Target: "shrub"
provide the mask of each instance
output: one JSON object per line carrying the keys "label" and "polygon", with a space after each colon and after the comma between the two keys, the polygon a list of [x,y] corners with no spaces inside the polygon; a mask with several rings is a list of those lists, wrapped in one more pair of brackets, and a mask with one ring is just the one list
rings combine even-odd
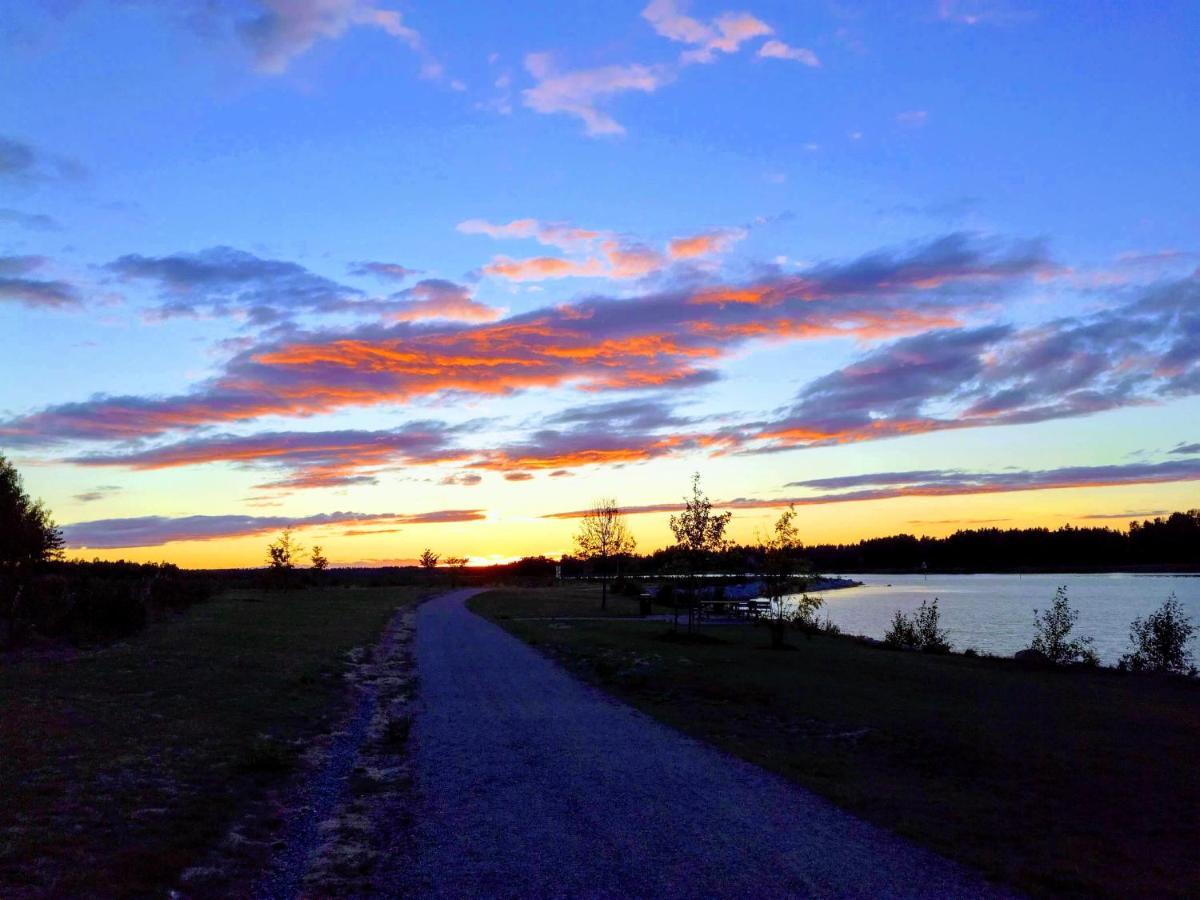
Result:
{"label": "shrub", "polygon": [[1059,665],[1081,662],[1090,665],[1098,665],[1099,659],[1092,646],[1093,641],[1091,637],[1072,640],[1067,639],[1078,617],[1078,612],[1069,605],[1065,585],[1057,589],[1051,608],[1040,613],[1035,609],[1035,635],[1030,648],[1043,654],[1053,663]]}
{"label": "shrub", "polygon": [[894,614],[891,626],[884,634],[884,643],[894,648],[906,648],[916,646],[917,638],[912,620],[898,609]]}
{"label": "shrub", "polygon": [[1130,639],[1132,651],[1121,658],[1121,667],[1139,671],[1196,675],[1196,671],[1188,645],[1195,629],[1173,592],[1161,607],[1144,619],[1138,618],[1131,624]]}
{"label": "shrub", "polygon": [[894,615],[892,624],[885,634],[884,641],[887,646],[918,649],[931,653],[948,653],[951,648],[947,633],[940,628],[940,615],[937,598],[930,604],[924,600],[911,617],[897,610]]}
{"label": "shrub", "polygon": [[823,599],[819,597],[811,597],[805,593],[791,599],[796,608],[790,613],[789,621],[793,627],[808,631],[815,631],[822,630],[816,613],[823,605]]}
{"label": "shrub", "polygon": [[829,635],[841,635],[841,628],[832,621],[827,613],[825,619],[818,624],[818,630],[822,633]]}

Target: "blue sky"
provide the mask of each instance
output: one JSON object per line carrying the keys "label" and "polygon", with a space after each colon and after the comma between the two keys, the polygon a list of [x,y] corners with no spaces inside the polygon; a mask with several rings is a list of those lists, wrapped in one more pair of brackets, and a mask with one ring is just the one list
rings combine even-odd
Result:
{"label": "blue sky", "polygon": [[[1098,515],[1196,506],[1197,463],[1179,449],[1196,441],[1200,205],[1196,172],[1199,9],[1193,4],[922,2],[901,3],[397,4],[367,0],[238,0],[165,4],[97,1],[22,4],[0,27],[0,324],[9,337],[0,361],[0,450],[16,459],[82,552],[218,564],[258,562],[262,534],[284,521],[344,512],[306,527],[341,562],[413,558],[427,543],[482,559],[570,549],[571,519],[552,518],[610,493],[632,509],[673,503],[698,468],[715,499],[740,502],[734,533],[746,539],[787,500],[799,501],[807,540],[845,539],[896,530],[943,532],[974,520],[1051,525]],[[789,483],[871,472],[897,475],[861,500]],[[664,512],[638,514],[634,528],[647,548],[667,540]],[[956,472],[955,486],[900,474]],[[141,526],[125,547],[103,536],[125,528]],[[192,541],[178,519],[208,516]],[[1014,471],[1000,492],[982,475]]]}

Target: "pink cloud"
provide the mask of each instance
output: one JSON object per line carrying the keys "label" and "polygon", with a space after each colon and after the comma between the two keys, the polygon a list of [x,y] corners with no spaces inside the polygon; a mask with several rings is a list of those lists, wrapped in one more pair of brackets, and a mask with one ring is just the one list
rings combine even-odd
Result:
{"label": "pink cloud", "polygon": [[685,63],[708,63],[714,61],[717,53],[731,54],[737,52],[745,41],[773,33],[773,28],[754,16],[744,12],[726,12],[707,23],[685,14],[686,4],[675,0],[653,0],[642,10],[642,17],[662,36],[676,42],[691,45],[693,49],[683,52],[680,60]]}
{"label": "pink cloud", "polygon": [[571,115],[581,120],[588,136],[621,135],[626,130],[612,117],[599,109],[599,104],[618,94],[629,92],[653,93],[673,78],[672,73],[666,67],[637,64],[613,65],[590,69],[561,72],[555,71],[552,61],[546,54],[529,54],[526,58],[526,70],[536,79],[536,84],[522,92],[525,105],[539,113]]}
{"label": "pink cloud", "polygon": [[757,55],[762,58],[788,60],[795,61],[812,68],[819,68],[821,64],[820,60],[812,50],[801,47],[793,47],[782,41],[772,39],[765,42],[760,48]]}

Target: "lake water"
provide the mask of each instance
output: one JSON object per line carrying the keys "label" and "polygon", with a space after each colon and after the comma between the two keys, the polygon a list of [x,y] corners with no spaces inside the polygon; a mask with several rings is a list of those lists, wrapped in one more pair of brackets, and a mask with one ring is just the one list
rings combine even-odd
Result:
{"label": "lake water", "polygon": [[[938,599],[942,622],[956,651],[970,648],[1006,656],[1028,646],[1033,636],[1034,607],[1042,611],[1051,605],[1057,586],[1066,585],[1071,605],[1080,613],[1072,636],[1092,636],[1102,664],[1113,665],[1129,650],[1129,627],[1134,618],[1146,615],[1161,605],[1172,591],[1200,630],[1200,577],[1121,574],[991,575],[845,575],[864,583],[862,587],[820,592],[826,603],[819,616],[827,616],[846,633],[882,638],[897,609],[910,614],[924,600]],[[1194,655],[1200,659],[1200,635],[1191,642]]]}

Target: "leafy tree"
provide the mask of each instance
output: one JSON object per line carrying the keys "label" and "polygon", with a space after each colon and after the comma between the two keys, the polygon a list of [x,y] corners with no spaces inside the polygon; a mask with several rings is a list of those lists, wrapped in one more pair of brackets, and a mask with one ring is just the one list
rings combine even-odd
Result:
{"label": "leafy tree", "polygon": [[1057,589],[1051,608],[1041,613],[1035,609],[1035,635],[1030,648],[1043,654],[1055,665],[1064,665],[1075,662],[1082,662],[1097,666],[1100,660],[1092,646],[1093,641],[1091,637],[1072,640],[1068,637],[1078,617],[1078,611],[1070,606],[1065,585]]}
{"label": "leafy tree", "polygon": [[[719,514],[713,512],[713,505],[701,489],[699,473],[694,473],[692,480],[692,496],[684,498],[684,510],[678,515],[671,515],[669,524],[676,540],[676,546],[683,557],[687,571],[689,592],[689,630],[692,625],[695,607],[695,578],[705,567],[710,557],[726,547],[725,533],[732,514],[727,511]],[[675,627],[678,628],[678,606],[677,601],[674,610]]]}
{"label": "leafy tree", "polygon": [[0,603],[7,607],[9,640],[16,640],[22,593],[27,577],[38,564],[60,557],[63,544],[61,533],[41,501],[34,501],[26,494],[21,476],[8,460],[0,455]]}
{"label": "leafy tree", "polygon": [[610,560],[634,552],[636,542],[626,525],[615,499],[606,499],[596,501],[583,517],[575,540],[580,556],[593,562],[599,569],[602,587],[601,609],[606,609]]}
{"label": "leafy tree", "polygon": [[425,569],[430,571],[436,568],[440,559],[440,555],[433,552],[430,548],[426,548],[422,553],[419,559],[420,566]]}
{"label": "leafy tree", "polygon": [[[762,559],[761,568],[766,597],[771,605],[769,624],[772,648],[784,647],[784,632],[788,621],[786,597],[805,590],[807,566],[800,556],[803,546],[795,523],[796,513],[794,507],[788,507],[775,523],[770,534],[760,539],[758,548]],[[795,613],[796,624],[813,624],[815,613],[823,601],[804,594],[800,600]]]}
{"label": "leafy tree", "polygon": [[312,568],[319,572],[323,572],[328,568],[329,562],[327,558],[323,555],[323,548],[319,545],[314,545],[311,552],[311,556]]}
{"label": "leafy tree", "polygon": [[268,546],[268,563],[270,571],[276,584],[282,586],[290,584],[298,561],[305,550],[295,539],[291,529],[284,529],[278,538]]}
{"label": "leafy tree", "polygon": [[1121,658],[1121,668],[1161,673],[1194,674],[1195,669],[1189,644],[1195,628],[1173,592],[1160,608],[1145,618],[1135,619],[1131,626],[1130,639],[1132,651]]}

